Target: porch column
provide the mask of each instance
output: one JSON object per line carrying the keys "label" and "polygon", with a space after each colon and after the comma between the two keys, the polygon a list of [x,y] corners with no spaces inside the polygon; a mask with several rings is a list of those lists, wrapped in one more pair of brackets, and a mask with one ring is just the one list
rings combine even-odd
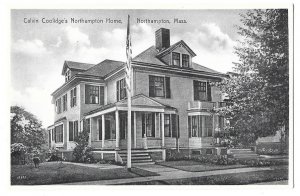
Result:
{"label": "porch column", "polygon": [[137,141],[136,126],[136,113],[135,110],[133,114],[134,116],[134,124],[133,122],[134,128],[133,126],[134,130],[133,136],[134,138],[134,148],[137,148]]}
{"label": "porch column", "polygon": [[115,121],[116,129],[116,149],[119,149],[120,133],[119,130],[119,114],[118,110],[116,110],[115,115],[115,119],[116,123]]}
{"label": "porch column", "polygon": [[161,131],[162,143],[162,147],[166,146],[165,145],[165,141],[164,130],[164,113],[161,113],[161,122],[162,120],[161,127]]}
{"label": "porch column", "polygon": [[89,145],[91,148],[92,136],[92,118],[89,118],[90,124],[89,123],[90,128],[89,137]]}
{"label": "porch column", "polygon": [[102,148],[104,148],[105,134],[105,115],[104,114],[100,117],[102,117]]}

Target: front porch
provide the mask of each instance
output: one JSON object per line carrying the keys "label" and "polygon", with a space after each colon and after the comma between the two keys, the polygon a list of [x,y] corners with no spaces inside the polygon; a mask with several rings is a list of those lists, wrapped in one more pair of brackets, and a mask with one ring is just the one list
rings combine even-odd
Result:
{"label": "front porch", "polygon": [[[163,161],[165,158],[165,128],[169,129],[170,121],[165,120],[165,114],[170,120],[169,116],[173,116],[177,113],[176,109],[169,106],[166,106],[154,100],[143,95],[137,95],[132,98],[131,128],[131,142],[132,150],[143,150],[147,152],[151,152],[160,151]],[[90,137],[89,138],[89,146],[93,148],[96,153],[100,153],[102,159],[105,154],[114,154],[116,160],[118,160],[118,153],[127,149],[127,105],[126,100],[124,100],[101,108],[86,115],[85,120],[89,122]],[[168,124],[164,125],[167,121]]]}

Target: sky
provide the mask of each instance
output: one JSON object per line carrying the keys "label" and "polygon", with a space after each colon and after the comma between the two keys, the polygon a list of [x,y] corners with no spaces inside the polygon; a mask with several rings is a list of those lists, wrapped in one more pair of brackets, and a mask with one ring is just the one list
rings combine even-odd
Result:
{"label": "sky", "polygon": [[[155,44],[155,31],[162,27],[170,29],[171,44],[183,39],[197,55],[192,61],[202,65],[224,73],[232,70],[233,62],[239,61],[233,51],[239,37],[235,25],[241,25],[239,13],[245,12],[242,10],[11,10],[11,104],[21,106],[35,115],[42,121],[44,128],[54,123],[54,107],[51,101],[51,93],[64,83],[64,76],[60,75],[65,60],[96,64],[106,59],[126,61],[126,38],[127,16],[130,15],[130,22],[133,56],[137,55],[146,49]],[[71,23],[71,18],[93,20],[103,20],[103,23],[86,24],[78,23]],[[138,19],[143,20],[169,20],[171,23],[158,24],[138,23]],[[60,20],[67,21],[67,23],[43,23],[42,18],[46,21]],[[186,21],[188,23],[173,23],[175,18]],[[118,23],[106,23],[106,19],[118,21]],[[38,20],[34,23],[29,23],[29,19]]]}

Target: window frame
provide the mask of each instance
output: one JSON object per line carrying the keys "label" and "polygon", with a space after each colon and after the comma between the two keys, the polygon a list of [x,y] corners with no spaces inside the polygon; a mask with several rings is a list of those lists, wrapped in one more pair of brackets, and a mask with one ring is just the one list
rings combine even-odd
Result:
{"label": "window frame", "polygon": [[[196,80],[192,80],[194,81],[193,85],[194,95],[194,101],[208,101],[208,91],[207,86],[208,88],[208,82],[206,81]],[[200,94],[200,92],[205,92],[205,99],[201,99]],[[197,94],[198,95],[198,99],[195,99],[195,95]],[[201,84],[205,84],[205,89],[205,91],[203,87],[204,87],[204,86],[201,86]],[[196,86],[195,84],[196,82]]]}
{"label": "window frame", "polygon": [[70,92],[70,105],[72,109],[74,107],[77,106],[77,88],[75,87],[71,89]]}
{"label": "window frame", "polygon": [[62,112],[62,105],[61,98],[63,97],[60,97],[56,99],[55,104],[55,108],[57,109],[55,109],[57,114],[63,113]]}
{"label": "window frame", "polygon": [[63,95],[62,98],[63,102],[62,100],[62,110],[63,112],[67,111],[67,93]]}
{"label": "window frame", "polygon": [[[80,121],[76,120],[74,121],[69,121],[69,125],[72,124],[72,130],[70,130],[70,125],[69,128],[69,135],[68,140],[70,141],[75,141],[75,139],[79,134],[79,124],[78,122]],[[72,140],[70,138],[70,132],[72,135]]]}
{"label": "window frame", "polygon": [[[200,138],[213,137],[213,116],[209,115],[192,115],[187,117],[191,119],[187,121],[189,122],[188,126],[189,134],[189,138]],[[211,127],[208,127],[207,121],[208,122],[207,118],[212,118],[210,119],[211,123]],[[195,130],[193,127],[195,123],[197,125],[197,129]],[[204,124],[204,130],[203,127],[203,122]]]}
{"label": "window frame", "polygon": [[[191,67],[190,66],[190,55],[186,54],[182,54],[182,64],[181,62],[182,67],[187,68]],[[183,58],[185,57],[188,59]]]}
{"label": "window frame", "polygon": [[[85,84],[85,104],[94,104],[100,104],[100,86],[98,85],[89,84]],[[98,98],[96,102],[95,100],[95,103],[93,101],[93,99],[91,102],[91,96],[90,98],[91,93],[88,89],[87,87],[92,88],[96,88],[92,90],[97,92],[97,97],[96,94],[94,94],[95,98]]]}
{"label": "window frame", "polygon": [[65,82],[69,81],[71,78],[71,71],[72,70],[68,69],[65,74]]}
{"label": "window frame", "polygon": [[[63,137],[64,133],[64,127],[63,123],[59,124],[54,127],[54,135],[55,133],[54,139],[55,143],[63,143],[64,141]],[[63,127],[62,128],[58,130],[57,128],[59,127]]]}
{"label": "window frame", "polygon": [[[171,114],[164,114],[164,137],[172,138],[172,130],[171,125],[172,127],[171,118]],[[168,125],[166,125],[167,115],[168,117]],[[169,126],[168,127],[168,128],[165,127]]]}
{"label": "window frame", "polygon": [[[175,66],[179,66],[180,68],[181,64],[181,57],[180,53],[176,52],[172,52],[171,54],[172,58],[172,65]],[[178,61],[178,65],[175,64],[174,61]],[[179,56],[175,57],[178,59],[173,58],[177,55]]]}
{"label": "window frame", "polygon": [[[117,95],[116,93],[117,101],[119,101],[123,100],[127,98],[127,94],[126,83],[125,78],[123,78],[121,79],[116,81],[116,89]],[[122,84],[122,88],[121,86]]]}
{"label": "window frame", "polygon": [[[170,77],[169,77],[162,75],[149,75],[149,97],[153,97],[162,98],[170,99],[171,97],[171,82]],[[157,83],[160,82],[162,85],[163,83],[162,89],[163,95],[157,95]],[[155,79],[160,78],[162,81],[158,81]],[[151,91],[152,89],[153,91],[152,93]],[[151,81],[152,80],[154,81]],[[153,93],[153,96],[152,94]]]}

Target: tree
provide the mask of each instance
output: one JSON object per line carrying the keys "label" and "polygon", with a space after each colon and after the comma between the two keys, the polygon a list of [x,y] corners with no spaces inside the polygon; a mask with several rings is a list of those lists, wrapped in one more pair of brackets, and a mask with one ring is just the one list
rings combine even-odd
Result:
{"label": "tree", "polygon": [[239,62],[235,63],[234,69],[234,73],[216,85],[219,86],[222,92],[227,94],[231,104],[224,108],[220,108],[217,112],[230,119],[231,126],[228,129],[231,135],[244,144],[249,144],[254,142],[259,137],[274,135],[276,131],[284,127],[287,134],[289,127],[289,57],[288,42],[288,10],[282,9],[270,9],[266,10],[251,10],[246,12],[246,14],[241,15],[241,21],[243,25],[237,27],[238,32],[242,39],[239,42],[239,46],[235,48],[235,52],[239,58]]}
{"label": "tree", "polygon": [[17,143],[22,144],[26,147],[28,152],[30,152],[35,149],[36,149],[40,150],[42,145],[46,142],[44,136],[44,130],[40,121],[32,114],[26,111],[21,107],[17,106],[12,106],[11,109],[10,113],[11,131],[11,144],[15,144]]}

